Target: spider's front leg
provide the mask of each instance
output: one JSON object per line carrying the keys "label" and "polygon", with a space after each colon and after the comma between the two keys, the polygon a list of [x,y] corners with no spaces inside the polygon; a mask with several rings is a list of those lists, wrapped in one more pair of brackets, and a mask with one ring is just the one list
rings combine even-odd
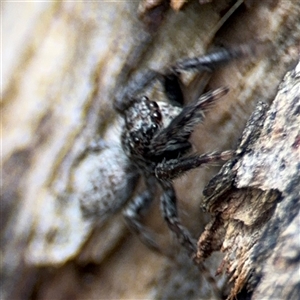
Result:
{"label": "spider's front leg", "polygon": [[221,295],[217,284],[215,280],[211,275],[209,270],[203,264],[199,264],[196,259],[197,245],[196,241],[193,238],[190,233],[181,223],[178,217],[177,209],[176,204],[176,196],[175,191],[171,182],[161,181],[160,183],[164,191],[163,195],[161,197],[161,201],[163,216],[169,227],[176,235],[181,245],[187,250],[188,254],[193,260],[197,265],[204,278],[205,278],[212,288],[212,292],[216,299],[221,299]]}
{"label": "spider's front leg", "polygon": [[142,242],[149,248],[157,252],[161,253],[163,252],[153,238],[154,234],[153,234],[143,226],[141,222],[141,218],[148,210],[155,196],[157,186],[157,182],[156,178],[152,177],[148,177],[146,180],[146,190],[142,193],[138,195],[134,198],[132,202],[130,202],[124,211],[123,214],[128,225],[131,230],[136,233]]}
{"label": "spider's front leg", "polygon": [[187,250],[189,255],[193,258],[196,250],[196,243],[191,236],[189,232],[181,223],[178,217],[176,202],[176,195],[171,180],[179,176],[185,172],[206,163],[211,163],[215,161],[226,160],[230,159],[233,155],[235,151],[225,151],[223,152],[217,152],[209,154],[199,155],[193,155],[189,157],[185,157],[178,159],[174,159],[158,164],[155,171],[157,177],[160,181],[160,183],[164,191],[161,202],[164,217],[169,227],[176,235],[179,241]]}
{"label": "spider's front leg", "polygon": [[214,163],[220,161],[226,161],[230,159],[235,155],[235,151],[231,150],[220,152],[214,152],[201,155],[191,155],[187,157],[183,157],[178,159],[174,159],[158,164],[155,170],[156,177],[163,181],[170,181],[178,177],[184,173],[188,171],[199,167],[204,164]]}
{"label": "spider's front leg", "polygon": [[197,250],[196,241],[192,237],[188,230],[182,225],[178,217],[176,202],[176,195],[172,183],[165,181],[160,181],[161,185],[164,191],[161,197],[161,207],[165,221],[166,221],[169,227],[176,235],[181,245],[183,245],[187,250],[190,257],[194,258]]}
{"label": "spider's front leg", "polygon": [[[264,46],[251,43],[247,44],[242,44],[229,48],[223,48],[212,51],[204,55],[179,60],[175,65],[168,68],[161,74],[157,73],[157,77],[161,82],[164,88],[166,94],[171,104],[177,106],[183,106],[184,100],[183,92],[186,88],[181,80],[181,73],[184,72],[196,71],[197,73],[206,72],[211,73],[218,68],[234,60],[249,56],[255,55]],[[201,88],[199,92],[201,92]]]}
{"label": "spider's front leg", "polygon": [[227,48],[222,48],[218,50],[213,51],[205,55],[197,57],[183,59],[177,62],[177,64],[172,68],[174,72],[179,72],[182,70],[188,70],[207,71],[211,72],[223,65],[235,59],[239,59],[248,56],[253,55],[259,50],[259,45],[255,45],[250,43],[248,44],[242,44],[226,49]]}

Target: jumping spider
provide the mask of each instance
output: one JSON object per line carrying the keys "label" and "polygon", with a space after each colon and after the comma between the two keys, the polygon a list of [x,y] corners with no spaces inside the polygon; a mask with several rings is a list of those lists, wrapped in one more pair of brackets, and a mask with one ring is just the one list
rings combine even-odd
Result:
{"label": "jumping spider", "polygon": [[[248,54],[252,50],[247,46],[240,46],[230,50],[223,49],[204,56],[181,60],[162,74],[154,71],[150,71],[128,87],[115,102],[115,109],[124,117],[125,125],[121,137],[122,147],[131,164],[144,178],[146,190],[134,198],[124,211],[125,218],[131,229],[138,234],[144,243],[155,250],[160,251],[159,247],[153,239],[151,233],[140,223],[140,215],[149,207],[159,184],[162,189],[161,204],[163,216],[169,227],[176,235],[179,241],[185,248],[190,256],[194,259],[197,250],[196,243],[189,232],[181,223],[178,216],[176,204],[176,196],[172,180],[187,171],[196,168],[205,163],[228,159],[233,155],[233,151],[228,151],[201,155],[197,154],[187,154],[191,149],[189,138],[195,126],[203,121],[206,110],[228,92],[228,88],[223,87],[205,94],[183,107],[183,95],[179,78],[181,71],[195,70],[200,71],[211,71],[221,64]],[[134,96],[136,90],[142,89],[155,78],[159,78],[163,85],[167,96],[172,104],[151,100],[144,96],[138,97]]]}

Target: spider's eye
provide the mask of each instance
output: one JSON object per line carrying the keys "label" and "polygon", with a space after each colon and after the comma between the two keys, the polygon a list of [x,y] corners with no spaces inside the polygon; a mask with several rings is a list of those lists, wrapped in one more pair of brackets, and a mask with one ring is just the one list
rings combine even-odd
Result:
{"label": "spider's eye", "polygon": [[159,110],[157,110],[152,113],[152,118],[153,122],[158,123],[160,123],[162,119],[162,116]]}
{"label": "spider's eye", "polygon": [[132,140],[134,144],[139,144],[140,142],[140,138],[134,133],[132,133],[131,136],[131,140]]}
{"label": "spider's eye", "polygon": [[139,143],[140,139],[139,138],[135,136],[133,139],[133,140],[135,143]]}
{"label": "spider's eye", "polygon": [[149,105],[151,109],[152,108],[158,108],[158,104],[154,101],[150,101]]}
{"label": "spider's eye", "polygon": [[158,117],[159,119],[160,115],[157,111],[153,113],[153,117],[157,119]]}
{"label": "spider's eye", "polygon": [[158,128],[157,124],[152,124],[151,126],[153,130],[156,130]]}

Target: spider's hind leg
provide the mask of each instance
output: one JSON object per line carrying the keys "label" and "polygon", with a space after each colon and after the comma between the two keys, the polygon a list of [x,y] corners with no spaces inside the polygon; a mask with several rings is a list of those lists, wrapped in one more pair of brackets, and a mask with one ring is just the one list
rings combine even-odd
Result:
{"label": "spider's hind leg", "polygon": [[148,210],[154,198],[157,186],[157,181],[154,177],[146,178],[146,183],[147,189],[142,193],[136,196],[127,206],[123,212],[126,221],[129,227],[139,238],[147,247],[159,253],[164,254],[162,250],[156,242],[154,238],[154,234],[147,229],[141,222],[142,217]]}
{"label": "spider's hind leg", "polygon": [[193,260],[195,264],[196,264],[202,275],[206,280],[210,286],[215,299],[221,299],[221,293],[216,282],[215,278],[211,275],[210,271],[204,264],[197,262],[196,256],[197,248],[197,243],[193,238],[190,233],[181,223],[178,216],[176,204],[176,194],[171,182],[161,181],[161,186],[163,187],[164,193],[162,196],[161,201],[163,215],[169,227],[176,235],[181,245],[186,249],[188,254]]}
{"label": "spider's hind leg", "polygon": [[165,221],[166,221],[169,227],[176,235],[181,245],[185,247],[190,257],[194,258],[197,250],[196,241],[192,237],[188,230],[182,225],[179,219],[177,210],[176,201],[176,194],[174,189],[171,183],[165,181],[160,183],[164,191],[163,195],[161,197],[161,207]]}

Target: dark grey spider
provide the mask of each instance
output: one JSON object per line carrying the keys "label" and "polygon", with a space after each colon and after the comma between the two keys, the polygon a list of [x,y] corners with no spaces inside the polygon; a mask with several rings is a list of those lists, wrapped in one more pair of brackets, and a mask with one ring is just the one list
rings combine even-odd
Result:
{"label": "dark grey spider", "polygon": [[[204,117],[204,112],[220,98],[228,92],[228,88],[223,87],[205,94],[183,107],[183,95],[179,78],[180,72],[184,70],[211,71],[221,64],[249,53],[249,46],[241,46],[230,50],[223,49],[204,56],[182,60],[162,74],[151,71],[128,87],[115,102],[115,109],[124,117],[125,126],[121,136],[123,149],[129,160],[130,164],[143,176],[146,186],[146,190],[134,198],[123,213],[131,229],[136,232],[144,243],[155,250],[160,251],[159,247],[155,242],[150,233],[141,223],[140,216],[149,206],[153,199],[159,184],[163,191],[161,198],[161,204],[163,216],[169,227],[176,235],[180,243],[186,248],[189,255],[194,258],[197,249],[196,243],[189,232],[181,223],[178,217],[176,202],[176,196],[172,180],[187,171],[196,168],[205,163],[229,159],[234,152],[230,151],[200,155],[187,153],[192,149],[189,139],[195,125],[203,121]],[[142,88],[155,78],[159,78],[162,82],[167,96],[172,104],[150,100],[146,96],[134,97],[135,90]]]}

